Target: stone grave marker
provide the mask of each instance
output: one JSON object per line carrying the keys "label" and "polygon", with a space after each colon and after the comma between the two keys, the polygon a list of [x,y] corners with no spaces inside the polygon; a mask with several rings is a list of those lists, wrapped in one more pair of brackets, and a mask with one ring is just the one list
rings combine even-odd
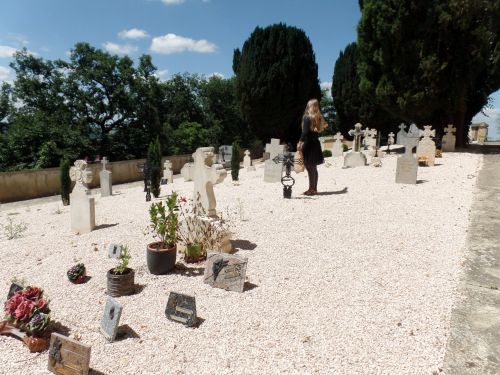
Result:
{"label": "stone grave marker", "polygon": [[442,151],[445,152],[453,152],[455,151],[456,141],[456,136],[453,134],[456,132],[456,128],[451,124],[449,124],[444,130],[445,134],[442,139]]}
{"label": "stone grave marker", "polygon": [[420,137],[420,131],[414,123],[410,127],[409,132],[401,139],[402,143],[405,147],[405,154],[397,159],[396,178],[396,183],[412,184],[416,184],[417,180],[418,163],[417,159],[413,157],[413,148],[418,144]]}
{"label": "stone grave marker", "polygon": [[106,164],[109,162],[105,156],[101,161],[102,165],[103,168],[99,174],[100,180],[101,196],[103,197],[112,195],[112,172],[106,169]]}
{"label": "stone grave marker", "polygon": [[230,291],[243,292],[247,267],[248,259],[240,256],[215,252],[208,252],[205,265],[204,278],[204,283],[211,285],[213,287],[224,289]]}
{"label": "stone grave marker", "polygon": [[165,184],[169,183],[172,184],[173,182],[172,162],[169,160],[165,160],[164,165],[163,176],[161,182],[161,184]]}
{"label": "stone grave marker", "polygon": [[217,216],[216,209],[216,202],[213,185],[220,183],[227,177],[227,171],[219,164],[214,164],[214,147],[202,147],[197,149],[193,155],[194,163],[188,166],[189,172],[188,172],[194,182],[193,202],[197,200],[199,195],[200,202],[207,215],[212,217]]}
{"label": "stone grave marker", "polygon": [[230,166],[231,159],[232,155],[232,146],[228,145],[223,145],[219,147],[219,152],[217,160],[217,163],[223,165],[225,168]]}
{"label": "stone grave marker", "polygon": [[111,243],[108,248],[108,257],[111,258],[118,259],[121,257],[121,253],[122,249],[121,245],[113,243]]}
{"label": "stone grave marker", "polygon": [[196,306],[195,297],[190,296],[174,292],[170,292],[165,312],[167,318],[175,322],[180,323],[188,327],[191,327],[196,325],[198,321],[196,310]]}
{"label": "stone grave marker", "polygon": [[86,184],[92,181],[92,171],[87,168],[87,163],[83,160],[76,160],[74,164],[70,169],[70,176],[71,180],[76,182],[75,186],[70,196],[70,206],[71,228],[72,230],[81,234],[91,232],[95,226],[95,199],[89,196],[90,192],[87,187]]}
{"label": "stone grave marker", "polygon": [[340,132],[337,132],[335,136],[334,137],[334,142],[332,148],[332,156],[335,157],[339,157],[343,156],[343,142],[342,144],[343,137]]}
{"label": "stone grave marker", "polygon": [[423,156],[423,157],[427,158],[427,162],[429,166],[434,166],[435,162],[435,157],[436,147],[434,142],[431,137],[435,137],[435,130],[431,130],[431,125],[425,125],[423,133],[422,131],[423,136],[422,140],[418,143],[417,148],[417,159]]}
{"label": "stone grave marker", "polygon": [[100,324],[100,331],[108,341],[113,342],[115,339],[118,329],[120,319],[123,308],[117,300],[112,297],[108,296],[105,306],[104,310],[104,314]]}
{"label": "stone grave marker", "polygon": [[353,150],[345,154],[344,161],[344,168],[350,167],[367,166],[367,161],[366,156],[360,151],[361,147],[361,137],[365,136],[367,130],[361,130],[362,126],[360,123],[357,123],[354,130],[350,130],[349,134],[354,137],[352,149]]}
{"label": "stone grave marker", "polygon": [[273,183],[276,182],[281,182],[283,166],[282,164],[278,164],[273,161],[274,158],[279,155],[283,155],[285,151],[285,146],[280,144],[280,139],[271,138],[271,143],[267,144],[265,149],[270,155],[269,159],[265,161],[264,170],[264,181]]}
{"label": "stone grave marker", "polygon": [[250,152],[249,150],[245,150],[244,153],[243,164],[243,168],[247,170],[248,172],[248,168],[252,165],[250,154]]}
{"label": "stone grave marker", "polygon": [[189,163],[185,163],[181,170],[181,174],[185,181],[185,182],[190,181],[192,181],[192,176],[191,174],[192,168],[194,165],[194,163],[190,162]]}
{"label": "stone grave marker", "polygon": [[89,371],[90,363],[91,347],[80,343],[67,337],[57,333],[51,333],[50,346],[48,356],[48,370],[55,374],[64,375],[88,375]]}
{"label": "stone grave marker", "polygon": [[377,130],[375,129],[366,129],[365,145],[370,148],[373,149],[375,149],[377,145]]}
{"label": "stone grave marker", "polygon": [[9,289],[8,296],[7,294],[7,299],[9,299],[17,292],[24,289],[24,287],[16,283],[12,283]]}
{"label": "stone grave marker", "polygon": [[399,126],[400,131],[397,133],[396,138],[396,144],[400,145],[404,144],[403,143],[404,136],[405,138],[407,134],[406,129],[406,125],[403,123],[402,122]]}

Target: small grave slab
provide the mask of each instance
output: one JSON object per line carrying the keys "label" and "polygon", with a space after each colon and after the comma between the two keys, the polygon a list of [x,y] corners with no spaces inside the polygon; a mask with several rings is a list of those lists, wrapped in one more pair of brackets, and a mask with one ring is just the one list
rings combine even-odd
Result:
{"label": "small grave slab", "polygon": [[230,291],[243,292],[244,288],[245,279],[248,260],[247,258],[236,255],[214,252],[208,252],[205,266],[204,279],[204,283],[211,285],[213,287],[224,289]]}
{"label": "small grave slab", "polygon": [[101,321],[100,327],[100,331],[105,337],[108,341],[113,342],[115,339],[118,329],[120,319],[123,307],[117,300],[112,297],[108,297],[106,303],[103,317]]}
{"label": "small grave slab", "polygon": [[108,250],[108,257],[111,258],[119,259],[121,256],[121,245],[112,243],[112,244],[109,245]]}
{"label": "small grave slab", "polygon": [[48,370],[55,374],[66,375],[88,375],[90,363],[91,347],[80,343],[65,336],[55,333],[51,333],[50,346],[48,360]]}
{"label": "small grave slab", "polygon": [[16,292],[24,289],[24,287],[16,283],[12,283],[9,289],[8,296],[7,294],[7,299],[10,299]]}
{"label": "small grave slab", "polygon": [[194,326],[198,323],[198,319],[196,313],[196,306],[195,297],[182,294],[174,292],[171,292],[168,300],[165,312],[167,318],[175,322],[183,324],[188,327]]}

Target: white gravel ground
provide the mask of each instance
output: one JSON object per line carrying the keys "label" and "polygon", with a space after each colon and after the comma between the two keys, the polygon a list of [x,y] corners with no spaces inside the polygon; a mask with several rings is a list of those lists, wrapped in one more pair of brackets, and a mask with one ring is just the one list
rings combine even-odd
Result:
{"label": "white gravel ground", "polygon": [[[443,361],[455,291],[461,270],[469,211],[481,155],[451,152],[438,160],[435,167],[419,168],[417,186],[394,184],[396,156],[384,157],[382,168],[367,167],[341,169],[341,160],[329,158],[319,169],[319,188],[325,195],[310,197],[300,195],[307,187],[306,173],[298,175],[291,200],[283,200],[281,184],[263,183],[263,165],[253,172],[240,171],[241,183],[235,187],[229,177],[215,188],[219,210],[227,207],[233,213],[237,254],[249,257],[247,290],[241,294],[212,288],[202,282],[203,265],[190,266],[189,270],[163,276],[149,275],[145,261],[145,246],[151,240],[142,233],[148,222],[148,208],[141,185],[115,186],[115,196],[103,198],[96,194],[96,218],[99,229],[84,235],[70,234],[69,208],[53,202],[4,210],[0,214],[0,223],[5,224],[8,216],[28,224],[28,229],[22,238],[11,240],[0,237],[0,290],[7,292],[12,276],[23,277],[31,284],[44,288],[51,300],[52,319],[69,328],[69,334],[92,346],[91,365],[94,374],[430,374],[439,369]],[[105,301],[106,273],[116,262],[107,258],[103,243],[128,243],[133,256],[131,266],[137,270],[136,282],[142,290],[134,296],[118,298],[124,307],[121,322],[129,333],[114,343],[108,343],[98,331]],[[18,340],[0,335],[0,374],[47,374],[47,353],[31,354]],[[170,290],[196,296],[198,315],[204,320],[199,328],[188,328],[165,319],[164,311]],[[79,259],[86,264],[91,279],[87,284],[71,285],[66,277],[66,270]],[[174,185],[177,191],[190,196],[193,184],[176,177]],[[237,198],[242,200],[247,221],[240,221]],[[170,186],[163,189],[162,196],[171,191]],[[63,213],[55,213],[59,205]]]}

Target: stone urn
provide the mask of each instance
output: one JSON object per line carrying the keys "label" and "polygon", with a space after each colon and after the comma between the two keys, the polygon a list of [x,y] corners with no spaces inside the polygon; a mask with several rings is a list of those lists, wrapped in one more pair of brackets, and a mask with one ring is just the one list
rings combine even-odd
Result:
{"label": "stone urn", "polygon": [[163,242],[155,242],[147,245],[147,263],[149,271],[153,274],[158,275],[166,274],[170,271],[175,267],[176,261],[177,246],[175,245],[169,248],[163,248]]}

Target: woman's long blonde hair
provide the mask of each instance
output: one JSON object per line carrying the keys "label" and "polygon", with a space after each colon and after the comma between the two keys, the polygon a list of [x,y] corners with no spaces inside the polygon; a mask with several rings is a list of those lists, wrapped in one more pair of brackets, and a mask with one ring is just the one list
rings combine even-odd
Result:
{"label": "woman's long blonde hair", "polygon": [[317,99],[310,99],[307,104],[304,115],[310,117],[310,130],[317,132],[321,132],[329,126],[326,121],[322,115],[320,111],[319,103]]}

